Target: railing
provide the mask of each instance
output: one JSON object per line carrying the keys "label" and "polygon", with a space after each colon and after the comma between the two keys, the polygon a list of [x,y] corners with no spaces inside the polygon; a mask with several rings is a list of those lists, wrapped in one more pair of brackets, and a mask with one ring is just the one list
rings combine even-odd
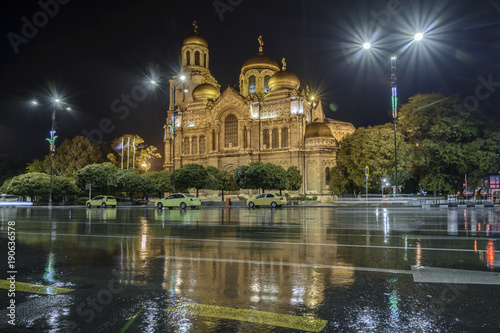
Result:
{"label": "railing", "polygon": [[351,204],[382,205],[398,205],[421,206],[447,206],[451,207],[458,206],[491,206],[495,204],[499,204],[499,199],[491,196],[484,196],[476,198],[470,197],[458,197],[454,196],[442,197],[432,197],[416,195],[381,195],[371,194],[373,195],[348,196],[338,197],[333,200],[334,204],[345,205]]}

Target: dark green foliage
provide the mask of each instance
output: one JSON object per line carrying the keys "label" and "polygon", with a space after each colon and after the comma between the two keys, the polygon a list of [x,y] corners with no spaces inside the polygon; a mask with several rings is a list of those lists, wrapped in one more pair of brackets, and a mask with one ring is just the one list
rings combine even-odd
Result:
{"label": "dark green foliage", "polygon": [[88,165],[77,171],[75,177],[76,186],[81,190],[85,190],[85,184],[94,184],[92,190],[98,193],[105,194],[105,193],[116,189],[116,184],[112,183],[114,174],[118,171],[116,167],[109,163],[104,163],[100,164],[96,164]]}
{"label": "dark green foliage", "polygon": [[206,188],[206,184],[208,176],[207,172],[203,166],[198,164],[185,164],[181,169],[176,170],[175,179],[176,188],[180,190],[181,189],[185,191],[190,188],[196,188],[197,193],[196,196],[198,196],[199,189]]}

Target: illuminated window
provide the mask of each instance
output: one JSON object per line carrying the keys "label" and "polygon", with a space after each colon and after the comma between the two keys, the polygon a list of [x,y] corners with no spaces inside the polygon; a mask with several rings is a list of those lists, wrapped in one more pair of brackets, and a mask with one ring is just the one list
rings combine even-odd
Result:
{"label": "illuminated window", "polygon": [[186,137],[184,140],[184,153],[185,155],[189,155],[190,153],[190,143],[189,138]]}
{"label": "illuminated window", "polygon": [[201,52],[197,51],[195,53],[195,64],[196,66],[200,66],[200,53]]}
{"label": "illuminated window", "polygon": [[265,149],[270,148],[270,141],[269,130],[267,129],[266,128],[263,132],[263,148]]}
{"label": "illuminated window", "polygon": [[254,75],[253,75],[249,77],[249,93],[255,93],[256,91],[256,79]]}
{"label": "illuminated window", "polygon": [[330,169],[328,166],[325,170],[325,180],[327,184],[327,186],[330,182]]}
{"label": "illuminated window", "polygon": [[187,51],[186,54],[186,65],[188,65],[189,67],[190,63],[190,51]]}
{"label": "illuminated window", "polygon": [[199,139],[199,153],[201,154],[205,154],[206,137],[204,136],[200,136]]}
{"label": "illuminated window", "polygon": [[198,141],[196,136],[194,136],[193,138],[192,136],[191,145],[191,153],[194,154],[198,154],[198,145],[197,147]]}
{"label": "illuminated window", "polygon": [[264,92],[266,93],[270,92],[269,84],[270,76],[268,75],[266,75],[264,79]]}
{"label": "illuminated window", "polygon": [[281,131],[281,147],[288,147],[288,130],[285,126]]}
{"label": "illuminated window", "polygon": [[224,146],[227,147],[237,147],[238,145],[238,120],[236,116],[232,114],[227,116],[224,122],[224,129],[225,135]]}
{"label": "illuminated window", "polygon": [[275,127],[272,131],[272,148],[279,148],[279,130],[276,128]]}

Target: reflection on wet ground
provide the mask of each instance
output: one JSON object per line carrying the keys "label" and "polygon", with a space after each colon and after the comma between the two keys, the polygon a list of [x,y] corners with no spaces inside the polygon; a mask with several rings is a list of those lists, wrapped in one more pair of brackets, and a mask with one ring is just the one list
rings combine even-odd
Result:
{"label": "reflection on wet ground", "polygon": [[[126,332],[265,332],[314,331],[333,332],[410,332],[421,331],[444,332],[454,331],[473,332],[480,327],[484,331],[500,329],[500,322],[495,310],[500,304],[497,296],[500,289],[500,262],[498,248],[500,215],[495,209],[379,208],[359,207],[286,207],[281,209],[205,208],[194,210],[160,210],[152,208],[118,208],[96,209],[74,208],[6,207],[0,209],[0,246],[7,248],[7,221],[15,221],[18,274],[17,279],[22,282],[75,290],[59,295],[42,295],[21,291],[16,296],[19,332],[31,332],[36,327],[45,332],[117,332],[124,328]],[[4,320],[0,329],[10,328]],[[52,302],[59,298],[62,303]],[[7,261],[5,253],[1,259]]]}

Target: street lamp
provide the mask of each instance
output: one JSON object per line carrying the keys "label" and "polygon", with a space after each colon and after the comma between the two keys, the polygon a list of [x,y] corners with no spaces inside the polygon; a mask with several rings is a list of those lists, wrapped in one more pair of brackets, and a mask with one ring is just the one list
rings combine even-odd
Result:
{"label": "street lamp", "polygon": [[389,184],[388,183],[388,182],[386,178],[383,178],[381,183],[382,197],[384,196],[384,187]]}
{"label": "street lamp", "polygon": [[[173,146],[172,150],[173,172],[173,193],[175,193],[175,149],[176,127],[176,118],[178,114],[178,112],[176,109],[176,92],[177,90],[181,91],[181,89],[177,89],[178,85],[182,82],[184,82],[186,78],[185,75],[182,75],[178,78],[180,79],[177,83],[172,86],[173,104],[173,110],[172,123],[169,127],[171,131],[172,135],[172,142]],[[184,92],[187,92],[187,89],[184,89]]]}
{"label": "street lamp", "polygon": [[397,129],[396,131],[397,111],[397,103],[398,105],[397,96],[397,87],[396,64],[396,57],[392,55],[391,60],[391,89],[392,95],[391,99],[392,111],[392,115],[394,122],[394,143],[395,151],[394,149],[395,155],[395,186],[396,184],[395,194],[397,195],[399,194],[398,183],[397,159],[397,141],[396,137]]}
{"label": "street lamp", "polygon": [[[176,91],[183,91],[184,93],[188,92],[188,88],[181,89],[177,89],[181,82],[185,82],[187,76],[183,75],[179,75],[179,80],[175,83],[171,84],[170,89],[171,90],[170,99],[171,97],[173,102],[171,105],[173,108],[173,113],[172,117],[171,124],[166,123],[170,130],[172,139],[172,160],[173,166],[172,164],[173,176],[173,193],[175,193],[175,149],[176,127],[176,119],[178,112],[176,109]],[[151,78],[150,83],[155,86],[160,87],[159,83]],[[166,138],[166,131],[165,133],[165,140]],[[159,91],[163,94],[161,90]]]}
{"label": "street lamp", "polygon": [[[397,123],[398,111],[397,86],[396,63],[397,59],[395,55],[390,58],[391,64],[391,99],[392,115],[394,123],[394,155],[395,173],[395,195],[399,194],[398,174],[397,165]],[[424,34],[421,32],[415,34],[413,41],[417,42],[423,39]],[[367,50],[371,48],[371,44],[366,41],[363,45],[363,49]]]}
{"label": "street lamp", "polygon": [[[56,98],[53,101],[53,107],[51,119],[51,130],[49,133],[50,137],[45,139],[49,142],[50,156],[50,182],[49,203],[49,207],[52,207],[53,179],[53,157],[55,153],[55,140],[57,139],[57,135],[55,135],[56,131],[56,123],[55,119],[56,111],[57,106],[62,103],[60,99]],[[38,105],[40,104],[36,100],[33,100],[31,104]],[[64,108],[69,111],[72,109],[69,107]]]}

